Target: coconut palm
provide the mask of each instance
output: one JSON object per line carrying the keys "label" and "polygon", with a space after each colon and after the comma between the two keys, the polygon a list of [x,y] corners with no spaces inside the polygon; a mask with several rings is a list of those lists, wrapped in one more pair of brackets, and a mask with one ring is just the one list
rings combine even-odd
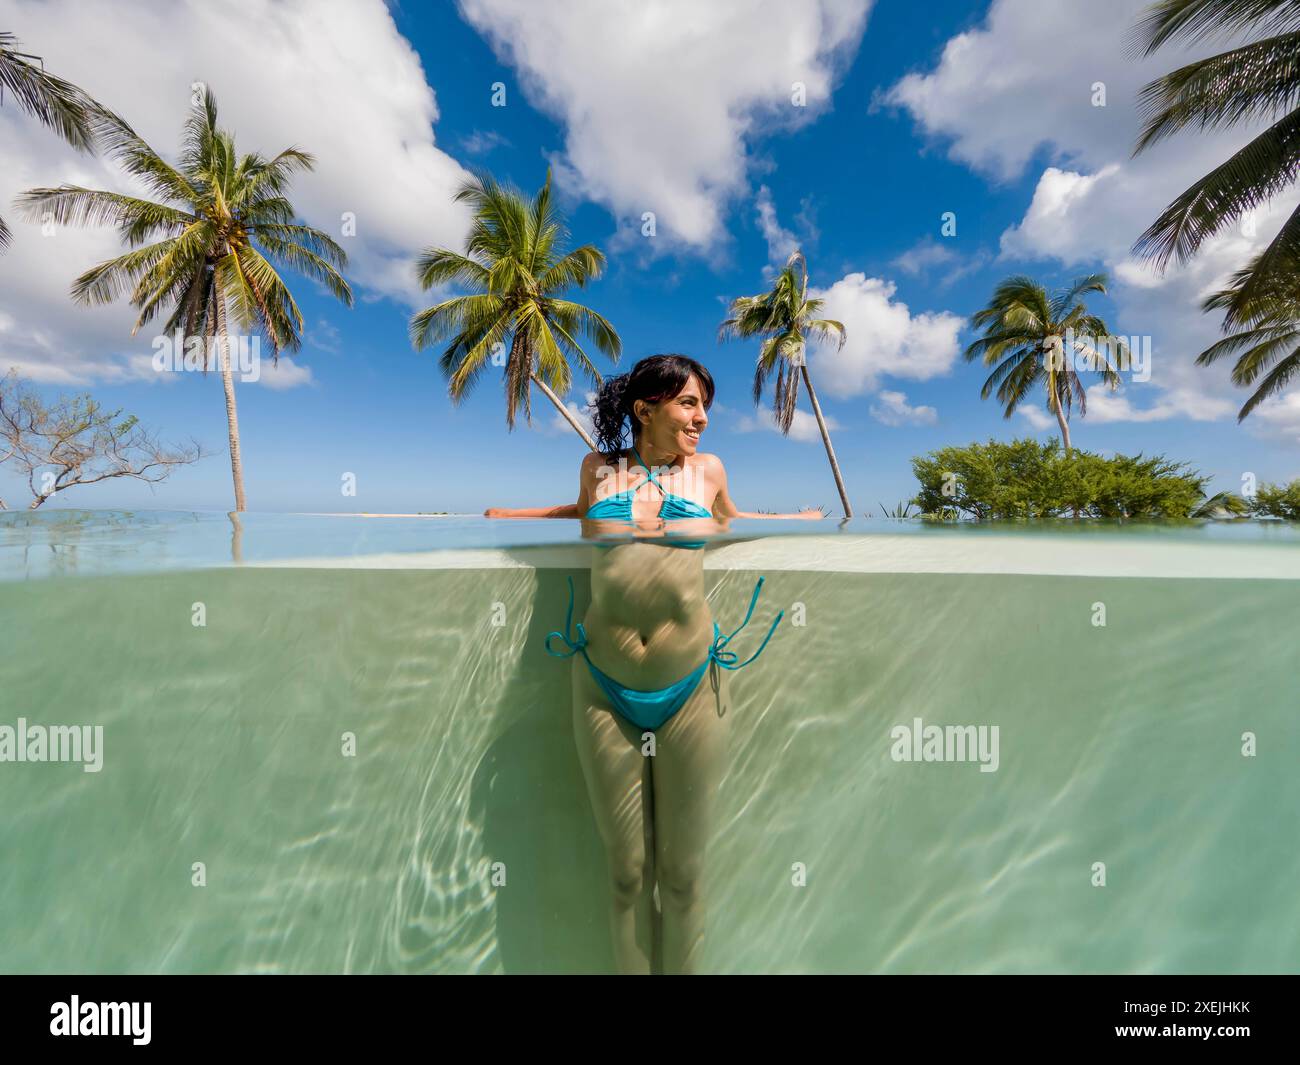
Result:
{"label": "coconut palm", "polygon": [[1101,272],[1076,279],[1068,288],[1050,296],[1042,285],[1025,275],[1009,277],[998,285],[989,304],[972,317],[971,326],[984,334],[965,349],[964,357],[968,362],[978,360],[994,368],[981,390],[983,400],[995,393],[1004,406],[1004,417],[1010,418],[1021,403],[1041,385],[1045,390],[1047,409],[1056,416],[1067,455],[1071,448],[1069,417],[1076,403],[1081,417],[1086,415],[1086,388],[1072,364],[1076,352],[1085,356],[1085,361],[1113,391],[1119,385],[1119,375],[1108,354],[1100,352],[1087,339],[1105,337],[1120,361],[1127,359],[1127,348],[1119,338],[1111,339],[1110,329],[1102,319],[1088,312],[1083,297],[1092,292],[1105,294],[1107,277]]}
{"label": "coconut palm", "polygon": [[[1137,241],[1134,249],[1163,268],[1172,256],[1185,262],[1207,238],[1291,185],[1297,174],[1296,139],[1300,132],[1300,64],[1296,63],[1300,42],[1300,10],[1288,0],[1162,0],[1150,7],[1137,32],[1148,56],[1172,40],[1192,43],[1215,37],[1269,34],[1242,46],[1187,64],[1145,86],[1138,103],[1146,119],[1134,155],[1188,125],[1210,130],[1262,119],[1274,123],[1177,197]],[[1238,305],[1254,299],[1266,278],[1300,259],[1300,208],[1296,209],[1234,290]]]}
{"label": "coconut palm", "polygon": [[[6,89],[11,92],[19,108],[31,115],[76,149],[83,151],[94,151],[94,115],[103,110],[84,91],[61,78],[47,72],[37,63],[38,57],[18,51],[20,43],[12,33],[0,30],[0,104]],[[11,232],[0,217],[0,250],[10,244]]]}
{"label": "coconut palm", "polygon": [[160,332],[216,346],[224,387],[236,512],[247,509],[229,344],[232,323],[238,336],[264,338],[276,363],[280,352],[299,349],[304,321],[295,300],[276,268],[288,267],[320,283],[345,304],[352,305],[352,291],[336,268],[346,265],[345,252],[323,232],[295,222],[296,212],[286,196],[293,172],[313,169],[313,156],[292,147],[269,159],[259,154],[238,155],[232,134],[217,127],[217,102],[209,89],[187,120],[178,165],[170,165],[119,118],[105,115],[98,128],[101,145],[156,198],[146,199],[69,185],[28,190],[18,201],[31,218],[49,210],[57,224],[114,224],[132,251],[87,270],[72,285],[72,296],[82,304],[104,304],[129,293],[129,302],[140,310],[131,335],[161,312],[169,315]]}
{"label": "coconut palm", "polygon": [[[1300,371],[1300,270],[1293,261],[1278,273],[1260,277],[1256,260],[1234,274],[1228,286],[1207,298],[1201,306],[1205,311],[1225,310],[1223,330],[1229,334],[1201,353],[1196,360],[1199,365],[1209,365],[1230,354],[1239,354],[1231,375],[1234,383],[1240,386],[1259,385],[1238,413],[1238,422],[1242,421],[1264,400],[1283,391]],[[1251,287],[1256,294],[1243,300],[1242,291]]]}
{"label": "coconut palm", "polygon": [[615,363],[621,354],[621,340],[610,323],[593,309],[559,297],[569,287],[581,288],[600,274],[606,259],[593,244],[564,251],[567,231],[553,204],[549,169],[545,183],[530,202],[517,190],[480,171],[461,185],[453,199],[470,204],[475,216],[463,253],[436,247],[427,248],[417,261],[417,277],[423,290],[448,284],[473,291],[442,301],[415,314],[410,321],[410,339],[417,350],[446,341],[440,360],[453,404],[462,401],[497,352],[508,350],[504,368],[507,424],[511,431],[520,404],[531,425],[530,383],[537,385],[594,452],[598,446],[559,398],[571,388],[570,356],[597,384],[601,377],[578,341],[583,336]]}
{"label": "coconut palm", "polygon": [[846,518],[852,517],[852,509],[823,415],[806,365],[805,350],[808,337],[826,341],[836,337],[841,350],[848,334],[841,322],[817,317],[825,301],[808,298],[808,269],[806,259],[800,250],[790,255],[769,292],[733,299],[726,318],[719,327],[719,341],[763,337],[755,369],[753,396],[756,405],[760,403],[769,377],[775,376],[773,411],[776,423],[783,434],[789,435],[797,405],[800,376],[805,385],[829,460]]}

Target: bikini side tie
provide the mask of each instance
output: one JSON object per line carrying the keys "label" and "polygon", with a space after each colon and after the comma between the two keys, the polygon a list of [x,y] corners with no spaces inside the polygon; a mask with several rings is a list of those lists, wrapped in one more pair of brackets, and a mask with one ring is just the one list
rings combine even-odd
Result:
{"label": "bikini side tie", "polygon": [[766,646],[783,616],[784,611],[779,612],[758,650],[745,662],[736,664],[739,654],[723,649],[748,623],[753,613],[765,577],[760,576],[756,584],[747,613],[740,626],[734,632],[723,638],[715,620],[715,640],[710,649],[710,656],[723,668],[735,670],[743,667],[755,660]]}
{"label": "bikini side tie", "polygon": [[[723,668],[734,670],[742,668],[755,660],[765,648],[783,617],[784,611],[778,613],[757,651],[744,662],[738,663],[739,654],[725,649],[729,643],[750,621],[765,578],[761,575],[756,584],[745,618],[735,631],[724,637],[716,621],[714,625],[715,635],[707,656]],[[578,640],[574,641],[570,635],[574,602],[573,576],[569,575],[567,579],[569,587],[569,600],[564,631],[553,631],[547,635],[544,645],[549,655],[562,658],[570,657],[587,646],[588,638],[582,623],[577,623]],[[557,637],[570,649],[565,652],[555,651],[550,646],[550,640]]]}
{"label": "bikini side tie", "polygon": [[[588,642],[587,635],[581,621],[577,626],[580,642],[574,642],[569,636],[570,625],[572,618],[574,603],[574,593],[572,576],[568,575],[567,579],[569,587],[569,601],[564,632],[553,631],[546,636],[545,647],[548,653],[555,657],[565,658],[570,657],[586,646]],[[551,649],[549,645],[552,637],[559,637],[570,649],[566,652],[558,652]]]}

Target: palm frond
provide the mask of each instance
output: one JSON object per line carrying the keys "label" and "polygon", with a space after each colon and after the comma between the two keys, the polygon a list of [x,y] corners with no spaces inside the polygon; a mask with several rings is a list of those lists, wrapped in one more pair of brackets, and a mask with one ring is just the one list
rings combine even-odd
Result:
{"label": "palm frond", "polygon": [[1166,44],[1178,39],[1186,46],[1219,36],[1230,36],[1246,29],[1254,29],[1264,32],[1277,32],[1300,26],[1300,14],[1293,4],[1270,0],[1159,0],[1147,8],[1147,16],[1135,27],[1134,36],[1144,55],[1149,56]]}
{"label": "palm frond", "polygon": [[[1261,380],[1257,389],[1239,411],[1238,422],[1243,420],[1267,399],[1286,390],[1300,372],[1300,349],[1296,349],[1284,359],[1280,360],[1268,374]],[[1234,369],[1234,381],[1238,375]],[[1240,383],[1246,383],[1243,379]]]}
{"label": "palm frond", "polygon": [[171,238],[160,242],[137,249],[93,267],[78,277],[72,287],[72,297],[78,302],[89,304],[104,304],[112,302],[129,291],[134,290],[141,279],[172,251],[178,238]]}
{"label": "palm frond", "polygon": [[325,286],[328,291],[348,307],[353,306],[353,293],[348,283],[332,264],[304,245],[290,239],[282,239],[263,231],[258,233],[260,246],[275,260],[305,276],[315,279]]}
{"label": "palm frond", "polygon": [[416,276],[422,290],[445,284],[455,284],[466,286],[488,287],[490,279],[489,270],[479,262],[454,251],[438,248],[428,248],[420,255],[416,263]]}
{"label": "palm frond", "polygon": [[1078,302],[1083,296],[1093,292],[1105,294],[1108,277],[1105,273],[1095,273],[1077,279],[1067,288],[1061,292],[1050,301],[1049,306],[1051,317],[1058,320],[1066,317],[1073,309],[1080,314],[1084,313],[1084,308]]}
{"label": "palm frond", "polygon": [[806,320],[804,327],[806,334],[822,340],[829,340],[833,334],[837,339],[838,348],[842,349],[847,339],[847,329],[841,322],[829,319],[818,319],[814,318]]}
{"label": "palm frond", "polygon": [[295,148],[288,148],[270,160],[254,155],[244,156],[234,183],[236,191],[232,201],[235,206],[251,205],[273,198],[281,198],[291,183],[292,174],[296,171],[312,171],[315,161],[311,154]]}
{"label": "palm frond", "polygon": [[1279,114],[1294,107],[1300,97],[1300,81],[1296,76],[1296,56],[1300,49],[1300,33],[1288,33],[1187,64],[1149,83],[1140,92],[1137,105],[1144,124],[1132,154],[1137,155],[1151,145],[1192,124],[1203,130],[1219,129],[1255,119],[1273,119]]}
{"label": "palm frond", "polygon": [[1300,156],[1293,147],[1300,139],[1300,112],[1291,112],[1192,185],[1171,203],[1133,245],[1134,253],[1163,269],[1172,257],[1184,263],[1196,252],[1204,241],[1247,211],[1266,203],[1292,183],[1300,169]]}
{"label": "palm frond", "polygon": [[95,140],[101,151],[116,161],[129,173],[141,179],[150,193],[165,200],[190,205],[199,201],[202,192],[188,177],[162,159],[120,116],[101,109],[92,116]]}
{"label": "palm frond", "polygon": [[[256,248],[246,245],[236,249],[223,262],[229,271],[229,281],[223,278],[223,288],[230,282],[236,320],[247,333],[260,332],[269,341],[274,359],[283,350],[297,350],[301,345],[303,317],[290,291],[270,262],[262,256]],[[219,262],[218,271],[224,269]]]}
{"label": "palm frond", "polygon": [[411,318],[409,329],[412,345],[417,351],[451,337],[465,334],[478,321],[484,330],[499,318],[505,307],[502,297],[489,293],[480,293],[451,298],[419,312]]}
{"label": "palm frond", "polygon": [[541,292],[561,291],[570,287],[581,288],[600,275],[606,263],[605,257],[594,245],[584,245],[556,259],[538,276],[537,283]]}
{"label": "palm frond", "polygon": [[48,220],[60,226],[96,226],[110,224],[116,226],[124,236],[137,241],[161,230],[175,230],[196,221],[193,215],[169,206],[135,198],[120,193],[89,189],[78,186],[64,185],[59,187],[30,189],[20,194],[15,201],[21,215],[29,221],[38,222]]}
{"label": "palm frond", "polygon": [[568,301],[551,299],[546,302],[545,307],[551,313],[547,316],[563,327],[566,333],[579,333],[593,342],[599,350],[613,361],[617,361],[621,354],[621,341],[611,323],[598,313],[582,305]]}
{"label": "palm frond", "polygon": [[0,31],[0,90],[9,90],[19,108],[53,131],[71,146],[81,151],[93,151],[95,146],[94,116],[102,108],[77,86],[44,70],[42,66],[28,60],[34,58],[18,52],[19,42],[12,32]]}

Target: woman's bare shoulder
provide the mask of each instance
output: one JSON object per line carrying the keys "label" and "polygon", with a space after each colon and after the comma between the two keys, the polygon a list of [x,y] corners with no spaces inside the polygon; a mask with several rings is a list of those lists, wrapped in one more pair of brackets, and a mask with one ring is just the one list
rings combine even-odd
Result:
{"label": "woman's bare shoulder", "polygon": [[617,466],[617,459],[612,463],[604,453],[597,451],[588,451],[583,458],[580,469],[584,476],[595,476],[598,471],[605,467]]}
{"label": "woman's bare shoulder", "polygon": [[580,467],[580,483],[589,488],[594,488],[598,480],[606,478],[618,470],[618,459],[611,462],[606,454],[598,451],[588,451],[582,460]]}

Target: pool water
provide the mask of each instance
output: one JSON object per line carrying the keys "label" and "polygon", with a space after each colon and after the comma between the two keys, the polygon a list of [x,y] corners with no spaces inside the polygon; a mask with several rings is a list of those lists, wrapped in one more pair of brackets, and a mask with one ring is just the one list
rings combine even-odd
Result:
{"label": "pool water", "polygon": [[[246,516],[237,537],[222,515],[49,515],[0,517],[0,726],[102,725],[102,764],[0,761],[0,970],[8,972],[612,972],[604,859],[571,734],[569,663],[544,654],[545,633],[563,627],[569,574],[586,605],[593,547],[576,542],[577,523]],[[751,629],[763,633],[779,608],[787,615],[759,661],[733,675],[730,753],[704,879],[709,923],[703,968],[716,972],[1295,972],[1300,969],[1296,657],[1300,618],[1300,540],[1289,527],[931,529],[906,523],[754,523],[704,551],[705,589],[724,629],[739,623],[758,575],[767,577]],[[902,731],[962,725],[997,731],[997,759],[899,760]]]}

